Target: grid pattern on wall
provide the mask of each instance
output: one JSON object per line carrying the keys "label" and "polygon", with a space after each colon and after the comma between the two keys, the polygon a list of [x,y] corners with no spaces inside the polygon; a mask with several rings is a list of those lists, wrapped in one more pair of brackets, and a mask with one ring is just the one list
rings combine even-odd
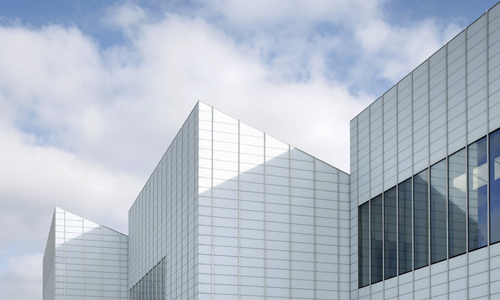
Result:
{"label": "grid pattern on wall", "polygon": [[[435,297],[444,291],[457,297],[475,297],[478,285],[489,295],[494,295],[496,264],[489,266],[493,259],[493,249],[487,250],[486,261],[481,262],[488,266],[477,271],[467,272],[456,279],[451,273],[451,262],[445,262],[445,271],[434,274],[430,269],[442,268],[443,262],[429,268],[424,268],[360,290],[358,295],[358,206],[377,196],[444,159],[496,129],[500,127],[500,28],[500,6],[496,5],[454,38],[351,121],[351,226],[352,230],[351,265],[351,299],[387,299],[401,297]],[[484,248],[466,256],[469,263],[481,258]],[[484,278],[491,278],[491,283],[483,287]],[[460,287],[457,282],[465,278],[466,282]],[[445,281],[435,279],[439,274]],[[473,274],[478,280],[471,280]]]}
{"label": "grid pattern on wall", "polygon": [[[54,239],[50,234],[46,254],[47,258],[53,257],[52,265],[47,272],[54,270],[54,292],[44,293],[44,299],[54,299],[58,300],[69,299],[128,299],[127,278],[127,267],[128,237],[120,233],[59,208],[56,207],[52,224]],[[51,284],[48,280],[46,284]]]}
{"label": "grid pattern on wall", "polygon": [[199,212],[198,299],[298,299],[344,299],[349,297],[349,220],[348,175],[310,156],[204,104],[199,102]]}
{"label": "grid pattern on wall", "polygon": [[[197,237],[197,212],[196,207],[198,199],[197,186],[197,159],[198,151],[197,144],[198,104],[187,119],[160,161],[129,211],[130,256],[129,289],[133,287],[156,267],[160,261],[165,260],[165,275],[164,292],[167,299],[192,299],[196,298],[195,281],[197,269],[195,269]],[[145,295],[138,295],[139,299]]]}
{"label": "grid pattern on wall", "polygon": [[166,289],[165,287],[166,279],[165,275],[167,270],[166,269],[166,263],[165,259],[163,259],[144,276],[139,282],[134,285],[130,291],[130,300],[140,300],[144,299],[153,300],[162,300],[166,299],[165,294]]}

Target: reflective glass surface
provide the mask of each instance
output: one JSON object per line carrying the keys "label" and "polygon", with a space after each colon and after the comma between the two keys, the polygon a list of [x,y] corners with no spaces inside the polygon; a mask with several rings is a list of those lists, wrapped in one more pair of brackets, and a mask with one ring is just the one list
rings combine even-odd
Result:
{"label": "reflective glass surface", "polygon": [[388,279],[397,275],[397,208],[396,187],[395,187],[384,193],[384,279]]}
{"label": "reflective glass surface", "polygon": [[490,243],[494,243],[500,241],[500,129],[490,134],[489,147],[490,152],[489,161],[490,193]]}
{"label": "reflective glass surface", "polygon": [[370,201],[371,205],[371,283],[375,283],[381,281],[383,278],[383,256],[382,233],[382,196],[378,196]]}
{"label": "reflective glass surface", "polygon": [[447,258],[447,239],[446,216],[446,207],[447,203],[446,198],[446,160],[442,160],[431,167],[430,174],[430,182],[431,186],[430,191],[430,203],[431,207],[430,211],[431,221],[431,263],[437,262]]}
{"label": "reflective glass surface", "polygon": [[399,275],[412,270],[412,181],[411,178],[398,185],[398,202],[399,208],[398,210],[399,214],[398,218],[399,222],[398,224],[399,248]]}
{"label": "reflective glass surface", "polygon": [[452,257],[466,252],[466,189],[467,185],[466,176],[466,151],[464,149],[450,156],[448,162],[448,189],[449,205],[448,209],[449,219],[449,256]]}
{"label": "reflective glass surface", "polygon": [[368,202],[358,207],[358,245],[358,253],[359,265],[358,272],[359,288],[370,284],[369,271],[369,212],[369,202]]}
{"label": "reflective glass surface", "polygon": [[428,223],[429,219],[428,204],[428,171],[425,170],[414,176],[414,241],[415,269],[428,265],[428,253],[429,249],[428,244]]}
{"label": "reflective glass surface", "polygon": [[488,186],[487,147],[487,142],[486,138],[482,138],[468,147],[468,198],[469,246],[469,250],[473,250],[487,245],[487,190]]}

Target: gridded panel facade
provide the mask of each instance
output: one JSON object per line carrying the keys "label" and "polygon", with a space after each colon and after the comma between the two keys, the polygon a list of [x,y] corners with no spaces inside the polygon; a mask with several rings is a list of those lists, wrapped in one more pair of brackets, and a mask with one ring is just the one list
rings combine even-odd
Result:
{"label": "gridded panel facade", "polygon": [[304,153],[206,105],[199,103],[199,172],[198,281],[198,299],[343,299],[349,298],[349,176],[342,172]]}
{"label": "gridded panel facade", "polygon": [[[498,248],[497,244],[478,249],[486,245],[480,229],[486,229],[486,199],[494,199],[483,183],[472,183],[467,187],[467,173],[480,179],[488,177],[486,164],[474,150],[478,140],[484,138],[484,145],[491,133],[500,127],[499,98],[500,78],[500,6],[496,5],[449,42],[351,121],[351,175],[350,179],[351,253],[351,299],[477,299],[498,296]],[[408,194],[412,211],[409,216],[411,227],[410,239],[413,243],[410,253],[412,271],[375,283],[372,276],[374,271],[359,260],[358,241],[366,236],[363,227],[378,229],[378,221],[366,220],[358,216],[358,212],[367,210],[369,216],[374,217],[377,211],[363,204],[375,201],[380,194],[385,196],[392,188],[401,187],[401,196],[405,190],[401,184],[412,179],[413,193]],[[382,260],[377,256],[376,239],[372,236],[368,244],[361,248],[377,264]],[[400,268],[402,250],[406,246],[400,240],[398,244]],[[358,273],[360,267],[369,271],[367,278]],[[406,227],[398,225],[400,239]],[[384,236],[392,234],[389,229],[384,228]],[[365,285],[360,279],[373,284],[360,288]],[[395,247],[384,244],[390,251]],[[392,215],[384,215],[383,222]]]}
{"label": "gridded panel facade", "polygon": [[[47,265],[51,266],[43,270],[48,273],[44,278],[44,300],[89,299],[128,299],[128,292],[127,285],[128,237],[122,234],[56,207],[45,254]],[[48,262],[52,259],[52,263]]]}
{"label": "gridded panel facade", "polygon": [[[197,235],[198,171],[197,166],[198,146],[198,104],[189,116],[157,166],[129,211],[130,255],[129,289],[133,289],[133,299],[194,299],[196,295],[196,283]],[[158,278],[165,281],[157,284]]]}

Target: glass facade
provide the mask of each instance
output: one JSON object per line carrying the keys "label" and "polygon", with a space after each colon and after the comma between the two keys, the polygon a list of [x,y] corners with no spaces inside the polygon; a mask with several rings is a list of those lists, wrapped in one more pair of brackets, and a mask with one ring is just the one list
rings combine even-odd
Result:
{"label": "glass facade", "polygon": [[428,239],[429,233],[429,226],[428,228],[429,221],[428,217],[429,213],[428,204],[428,172],[426,170],[414,176],[413,194],[414,200],[414,268],[416,269],[428,265],[428,261],[429,243]]}
{"label": "glass facade", "polygon": [[448,204],[449,248],[449,256],[451,257],[465,253],[466,249],[466,213],[467,209],[466,200],[466,189],[467,185],[466,174],[466,150],[464,149],[448,157]]}
{"label": "glass facade", "polygon": [[370,210],[369,203],[365,203],[359,207],[358,217],[359,223],[358,222],[359,232],[358,238],[359,252],[359,264],[358,279],[360,286],[365,286],[370,284],[370,262],[369,258],[370,250],[370,224],[369,220],[370,216]]}
{"label": "glass facade", "polygon": [[[438,162],[378,196],[359,206],[359,238],[358,242],[359,252],[359,288],[396,276],[396,261],[399,262],[399,275],[445,260],[488,245],[485,233],[488,231],[488,199],[487,189],[490,185],[490,216],[491,244],[498,242],[498,230],[500,223],[494,217],[498,211],[500,188],[500,175],[495,173],[495,158],[500,157],[500,129],[489,135],[489,153],[490,165],[488,174],[486,136],[463,149]],[[467,246],[467,232],[469,237]]]}
{"label": "glass facade", "polygon": [[438,262],[447,258],[447,226],[446,222],[447,208],[447,198],[446,165],[446,160],[442,160],[442,161],[432,166],[430,170],[430,215],[431,219],[430,221],[431,229],[430,233],[431,243],[431,263]]}
{"label": "glass facade", "polygon": [[489,192],[490,200],[489,206],[490,210],[489,212],[490,216],[490,242],[493,243],[500,241],[500,130],[498,130],[489,135],[489,180],[490,188]]}
{"label": "glass facade", "polygon": [[378,196],[370,202],[371,208],[371,270],[371,281],[372,283],[380,281],[383,279],[383,241],[382,237],[383,233],[382,218],[382,196]]}
{"label": "glass facade", "polygon": [[413,251],[412,247],[413,243],[413,232],[412,193],[412,180],[411,178],[398,185],[398,203],[399,207],[398,222],[398,227],[399,237],[398,241],[399,247],[399,274],[405,273],[413,269]]}
{"label": "glass facade", "polygon": [[166,266],[165,259],[162,259],[160,263],[159,263],[140,280],[130,291],[130,300],[141,300],[145,299],[150,300],[165,300],[165,282]]}
{"label": "glass facade", "polygon": [[487,213],[488,205],[487,201],[488,185],[487,145],[487,139],[485,137],[472,144],[468,148],[468,215],[469,251],[480,248],[487,245],[487,234],[488,230],[487,225]]}
{"label": "glass facade", "polygon": [[397,193],[395,187],[384,193],[384,279],[388,279],[397,275]]}

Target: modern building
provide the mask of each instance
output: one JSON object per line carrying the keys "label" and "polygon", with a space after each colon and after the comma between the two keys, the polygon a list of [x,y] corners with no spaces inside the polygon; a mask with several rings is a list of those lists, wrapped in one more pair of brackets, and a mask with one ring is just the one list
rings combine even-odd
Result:
{"label": "modern building", "polygon": [[184,299],[209,300],[359,299],[500,299],[500,122],[500,5],[496,5],[430,57],[351,121],[351,174],[345,173],[293,147],[247,125],[201,102],[197,104],[173,141],[129,211],[129,238],[56,207],[44,259],[44,299]]}

